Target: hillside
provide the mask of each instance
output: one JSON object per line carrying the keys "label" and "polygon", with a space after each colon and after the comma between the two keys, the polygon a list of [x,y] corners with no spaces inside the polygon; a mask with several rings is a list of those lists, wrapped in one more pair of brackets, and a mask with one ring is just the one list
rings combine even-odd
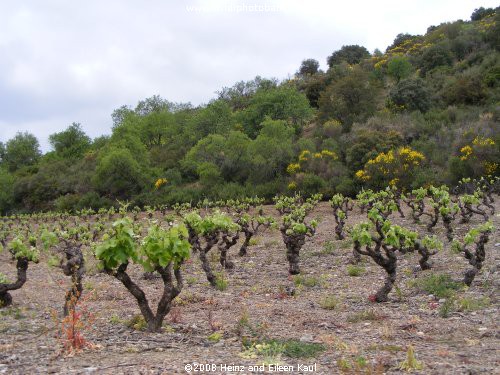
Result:
{"label": "hillside", "polygon": [[91,139],[83,132],[80,124],[73,123],[66,130],[49,136],[53,151],[41,155],[37,138],[28,133],[21,133],[0,146],[0,214],[8,213],[109,207],[127,199],[133,207],[156,206],[205,199],[225,199],[256,195],[270,199],[278,193],[302,192],[307,195],[319,192],[328,198],[337,192],[352,196],[364,187],[380,188],[389,184],[403,189],[432,184],[454,185],[460,178],[500,174],[500,106],[500,9],[478,8],[466,22],[462,20],[429,27],[425,35],[399,34],[384,52],[377,50],[371,53],[359,45],[344,46],[327,57],[328,71],[322,71],[315,59],[305,59],[291,80],[257,78],[222,88],[216,97],[206,105],[194,107],[188,103],[172,103],[158,96],[143,99],[135,107],[123,106],[112,112],[112,135]]}

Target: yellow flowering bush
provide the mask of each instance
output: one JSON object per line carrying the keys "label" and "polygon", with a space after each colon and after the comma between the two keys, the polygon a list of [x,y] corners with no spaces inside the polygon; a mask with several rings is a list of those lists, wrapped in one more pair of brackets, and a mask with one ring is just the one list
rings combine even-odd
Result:
{"label": "yellow flowering bush", "polygon": [[473,174],[476,177],[487,175],[493,175],[499,172],[500,154],[498,146],[492,138],[476,135],[470,143],[465,145],[459,149],[459,159],[464,170],[467,175]]}
{"label": "yellow flowering bush", "polygon": [[309,160],[311,153],[309,150],[304,150],[300,153],[299,158],[299,162],[301,162]]}
{"label": "yellow flowering bush", "polygon": [[334,152],[329,150],[323,150],[322,149],[321,154],[323,157],[328,157],[334,160],[336,160],[338,159],[338,155]]}
{"label": "yellow flowering bush", "polygon": [[464,161],[466,160],[472,155],[473,151],[472,147],[468,145],[466,145],[460,149],[460,153],[462,154],[460,157],[461,160]]}
{"label": "yellow flowering bush", "polygon": [[336,170],[335,163],[339,158],[335,151],[324,149],[319,152],[312,152],[308,150],[304,150],[299,153],[298,161],[290,164],[287,166],[286,170],[289,175],[293,176],[293,181],[287,186],[291,190],[296,190],[298,187],[303,188],[302,183],[306,175],[311,179],[313,175],[320,179],[327,180],[333,176]]}
{"label": "yellow flowering bush", "polygon": [[491,138],[476,136],[472,142],[473,145],[478,146],[494,146],[495,144],[495,142]]}
{"label": "yellow flowering bush", "polygon": [[156,191],[158,189],[164,185],[168,182],[167,179],[163,178],[159,178],[155,183],[155,187]]}
{"label": "yellow flowering bush", "polygon": [[355,173],[355,177],[359,180],[375,187],[382,187],[387,185],[401,187],[405,187],[409,186],[413,178],[414,173],[421,165],[425,160],[425,156],[421,153],[407,146],[403,146],[395,150],[391,150],[386,153],[382,152],[372,159],[368,160],[363,170],[359,170]]}
{"label": "yellow flowering bush", "polygon": [[288,174],[293,175],[300,171],[300,164],[298,163],[291,163],[293,164],[289,164],[286,170]]}

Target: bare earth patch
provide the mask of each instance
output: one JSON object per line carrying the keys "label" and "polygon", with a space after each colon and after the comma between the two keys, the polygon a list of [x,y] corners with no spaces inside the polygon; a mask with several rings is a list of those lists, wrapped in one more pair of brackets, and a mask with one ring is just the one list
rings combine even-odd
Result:
{"label": "bare earth patch", "polygon": [[[175,309],[167,317],[163,334],[150,334],[126,324],[140,312],[135,301],[118,281],[89,267],[92,274],[84,277],[84,308],[93,314],[92,329],[84,332],[85,337],[93,346],[73,355],[61,354],[61,341],[57,336],[68,280],[60,270],[49,267],[45,261],[29,267],[27,285],[13,293],[14,305],[0,310],[0,373],[17,374],[39,373],[160,374],[186,374],[185,364],[216,364],[216,370],[204,373],[250,373],[221,370],[221,365],[249,366],[270,362],[294,366],[294,373],[299,373],[297,364],[316,365],[316,374],[358,373],[401,374],[400,365],[406,358],[409,344],[414,347],[416,357],[423,367],[414,374],[494,374],[500,369],[499,294],[500,249],[498,231],[494,231],[488,244],[485,266],[469,288],[455,291],[453,300],[429,294],[422,288],[422,280],[432,274],[446,274],[459,281],[468,265],[464,258],[451,252],[442,225],[438,224],[436,232],[445,245],[444,250],[432,257],[433,269],[420,271],[416,254],[399,256],[397,286],[391,293],[389,303],[375,304],[368,299],[384,281],[384,271],[367,258],[354,268],[351,264],[352,246],[349,240],[335,241],[334,224],[328,204],[323,202],[310,216],[321,219],[316,236],[308,241],[301,252],[301,276],[289,278],[284,246],[278,231],[268,231],[257,237],[257,244],[249,247],[247,256],[239,257],[235,246],[229,255],[236,267],[223,275],[229,286],[223,292],[210,289],[196,255],[185,266],[185,286],[177,300]],[[139,267],[131,267],[131,273],[152,297],[158,297],[161,286],[160,279],[144,280]],[[414,225],[409,217],[401,219],[396,213],[392,218],[394,222],[425,234],[425,224]],[[0,271],[12,279],[16,275],[5,251],[0,256]],[[283,343],[292,343],[284,353],[273,354],[274,343],[259,349],[254,344],[274,342],[279,349]],[[366,217],[356,208],[346,225],[353,225]],[[455,225],[457,235],[462,235],[471,226],[481,222],[475,218],[470,225]],[[497,229],[500,223],[498,216],[493,216],[493,223]]]}

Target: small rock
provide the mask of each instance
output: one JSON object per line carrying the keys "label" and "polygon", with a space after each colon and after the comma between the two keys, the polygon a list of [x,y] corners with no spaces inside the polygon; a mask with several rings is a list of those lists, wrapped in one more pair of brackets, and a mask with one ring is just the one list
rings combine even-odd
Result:
{"label": "small rock", "polygon": [[424,336],[424,332],[420,331],[418,331],[417,334],[419,336]]}
{"label": "small rock", "polygon": [[495,245],[493,246],[498,247],[500,246],[500,241],[499,243],[495,243]]}
{"label": "small rock", "polygon": [[488,329],[485,327],[481,327],[477,329],[480,331],[485,331]]}
{"label": "small rock", "polygon": [[312,342],[314,340],[312,334],[305,334],[301,337],[300,338],[300,342]]}
{"label": "small rock", "polygon": [[437,302],[442,303],[446,302],[446,299],[442,298],[443,299],[439,299],[439,301]]}
{"label": "small rock", "polygon": [[96,367],[88,367],[84,368],[84,371],[88,373],[94,372],[98,370],[98,368]]}
{"label": "small rock", "polygon": [[365,326],[369,326],[372,324],[368,322],[365,322],[364,324]]}
{"label": "small rock", "polygon": [[428,295],[429,300],[430,299],[434,299],[434,295],[433,294],[429,294],[431,295]]}

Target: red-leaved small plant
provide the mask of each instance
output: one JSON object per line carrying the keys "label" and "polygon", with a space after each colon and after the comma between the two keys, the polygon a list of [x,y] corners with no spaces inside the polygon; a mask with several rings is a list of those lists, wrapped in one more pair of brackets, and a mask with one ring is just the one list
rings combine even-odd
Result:
{"label": "red-leaved small plant", "polygon": [[92,329],[92,324],[95,320],[93,315],[87,308],[85,302],[85,298],[78,300],[78,296],[72,296],[69,302],[69,307],[68,314],[61,320],[57,319],[56,313],[53,313],[53,317],[58,321],[59,331],[57,336],[62,345],[62,354],[68,355],[72,355],[86,348],[93,348],[95,345],[90,342],[84,337],[84,333]]}

